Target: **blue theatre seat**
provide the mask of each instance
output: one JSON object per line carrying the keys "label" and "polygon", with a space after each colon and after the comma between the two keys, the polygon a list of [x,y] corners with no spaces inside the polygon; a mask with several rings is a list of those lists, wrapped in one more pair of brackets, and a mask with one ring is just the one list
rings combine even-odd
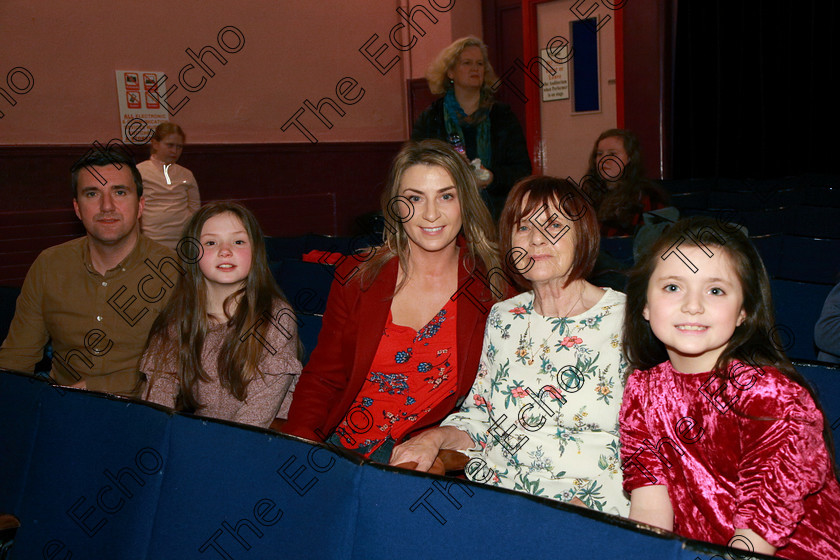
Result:
{"label": "blue theatre seat", "polygon": [[829,429],[835,434],[835,461],[840,465],[840,447],[837,440],[837,431],[840,426],[840,381],[840,367],[814,362],[795,362],[794,364],[797,369],[811,384],[815,388],[819,401],[823,408]]}
{"label": "blue theatre seat", "polygon": [[779,278],[812,283],[833,284],[837,283],[840,270],[840,239],[828,239],[812,238],[786,235],[781,238],[781,248],[776,276]]}
{"label": "blue theatre seat", "polygon": [[827,285],[771,279],[771,288],[775,308],[776,322],[776,328],[781,340],[784,350],[791,359],[812,360],[816,359],[816,349],[814,343],[814,327],[822,309],[823,304],[832,286]]}
{"label": "blue theatre seat", "polygon": [[278,261],[289,258],[300,259],[301,255],[306,252],[306,236],[298,236],[296,237],[266,237],[265,240],[267,256],[269,261]]}
{"label": "blue theatre seat", "polygon": [[185,559],[229,558],[268,559],[337,559],[360,560],[470,557],[491,559],[563,557],[680,560],[724,554],[724,548],[679,538],[671,534],[646,530],[628,520],[542,498],[465,481],[377,465],[326,446],[251,427],[175,413],[157,406],[78,390],[59,392],[47,383],[8,373],[0,373],[0,425],[5,453],[0,454],[0,511],[17,515],[21,522],[12,553],[12,559],[54,558]]}
{"label": "blue theatre seat", "polygon": [[660,184],[668,193],[673,194],[704,192],[708,190],[707,185],[708,181],[701,179],[667,179],[660,181]]}
{"label": "blue theatre seat", "polygon": [[611,256],[624,264],[628,267],[633,265],[633,242],[634,238],[631,236],[623,237],[609,237],[601,239],[601,250],[607,253]]}
{"label": "blue theatre seat", "polygon": [[298,325],[298,331],[300,340],[304,347],[304,351],[303,364],[305,365],[308,361],[309,357],[317,344],[319,334],[322,324],[322,315],[297,313]]}
{"label": "blue theatre seat", "polygon": [[719,214],[725,216],[726,220],[743,225],[748,229],[749,235],[756,236],[779,233],[786,233],[788,221],[790,213],[790,208],[767,208],[769,209],[749,210],[719,211]]}
{"label": "blue theatre seat", "polygon": [[333,277],[334,267],[326,264],[306,262],[295,259],[283,259],[282,261],[270,264],[271,271],[286,297],[297,313],[323,314]]}
{"label": "blue theatre seat", "polygon": [[279,261],[285,259],[295,259],[300,260],[304,254],[314,250],[333,252],[349,255],[381,242],[376,235],[362,235],[351,237],[339,237],[316,234],[307,234],[302,236],[290,237],[266,237],[265,242],[269,261]]}
{"label": "blue theatre seat", "polygon": [[798,205],[793,208],[788,220],[788,224],[785,233],[803,236],[838,239],[840,235],[840,208],[825,206],[810,206]]}
{"label": "blue theatre seat", "polygon": [[797,203],[806,206],[818,206],[836,208],[840,208],[840,181],[832,186],[804,186],[797,189]]}
{"label": "blue theatre seat", "polygon": [[712,208],[730,208],[741,211],[751,211],[777,208],[795,204],[796,192],[793,188],[766,191],[750,189],[746,190],[714,190],[709,193],[708,206]]}
{"label": "blue theatre seat", "polygon": [[681,210],[691,208],[705,208],[709,206],[709,194],[705,191],[699,192],[671,193],[671,204]]}
{"label": "blue theatre seat", "polygon": [[755,236],[751,236],[751,241],[759,252],[768,274],[771,278],[778,275],[780,263],[780,258],[782,250],[782,240],[784,236],[781,234],[770,234],[772,235]]}
{"label": "blue theatre seat", "polygon": [[311,234],[306,237],[306,252],[316,250],[340,253],[344,255],[351,255],[364,250],[372,246],[377,244],[377,238],[372,235],[361,235],[353,237],[336,237]]}
{"label": "blue theatre seat", "polygon": [[687,217],[697,215],[709,216],[728,223],[736,223],[747,227],[749,236],[760,236],[785,233],[789,210],[785,208],[778,208],[755,210],[739,210],[731,208],[686,208],[681,210],[681,217]]}

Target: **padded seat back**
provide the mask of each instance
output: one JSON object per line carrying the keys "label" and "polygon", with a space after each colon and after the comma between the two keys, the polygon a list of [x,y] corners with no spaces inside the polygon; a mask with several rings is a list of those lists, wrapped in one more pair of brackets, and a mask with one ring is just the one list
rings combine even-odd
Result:
{"label": "padded seat back", "polygon": [[840,269],[840,239],[827,239],[811,238],[786,235],[781,238],[781,249],[778,268],[775,275],[779,278],[811,283],[832,284],[837,282]]}
{"label": "padded seat back", "polygon": [[840,389],[840,367],[825,365],[817,363],[808,363],[798,362],[794,364],[799,372],[808,380],[815,389],[825,414],[825,418],[830,430],[834,433],[835,453],[835,461],[840,465],[840,447],[837,436],[837,430],[840,426]]}
{"label": "padded seat back", "polygon": [[817,353],[814,341],[814,328],[822,309],[825,299],[833,286],[771,279],[771,288],[775,308],[776,328],[785,352],[791,359],[816,360]]}
{"label": "padded seat back", "polygon": [[[445,558],[468,555],[480,558],[556,557],[558,550],[573,558],[620,558],[624,560],[691,560],[723,553],[725,549],[643,530],[628,520],[534,496],[467,481],[405,471],[371,463],[350,454],[264,430],[175,413],[157,406],[78,390],[57,390],[44,382],[0,372],[0,425],[5,453],[0,454],[0,511],[16,514],[21,521],[13,551],[13,558],[118,558],[127,560],[231,558],[266,559],[284,558],[373,560],[408,557]],[[574,527],[574,539],[569,536],[561,527]]]}

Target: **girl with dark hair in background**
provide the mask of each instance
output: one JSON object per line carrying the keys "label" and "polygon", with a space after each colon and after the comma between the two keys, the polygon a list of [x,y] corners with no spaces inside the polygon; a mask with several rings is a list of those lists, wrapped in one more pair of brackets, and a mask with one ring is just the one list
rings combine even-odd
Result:
{"label": "girl with dark hair in background", "polygon": [[381,202],[386,221],[385,245],[348,259],[338,269],[330,292],[318,343],[299,381],[284,432],[319,441],[325,440],[381,462],[388,462],[393,445],[421,429],[437,424],[458,405],[471,386],[477,372],[484,322],[492,302],[504,296],[493,224],[476,188],[474,176],[462,157],[447,144],[434,140],[407,144],[395,158]]}
{"label": "girl with dark hair in background", "polygon": [[301,370],[298,354],[297,322],[268,268],[262,229],[251,212],[237,203],[214,202],[204,206],[191,218],[183,232],[185,239],[200,243],[201,250],[195,262],[184,262],[186,273],[179,278],[169,302],[153,324],[140,366],[147,379],[145,400],[205,416],[268,428],[279,412],[282,419],[288,410],[294,383]]}
{"label": "girl with dark hair in background", "polygon": [[603,237],[633,235],[637,227],[642,224],[643,212],[663,208],[668,203],[668,195],[662,188],[645,178],[641,158],[640,144],[635,134],[628,130],[610,129],[601,134],[596,141],[589,159],[589,167],[583,187],[591,198],[601,225],[601,233]]}
{"label": "girl with dark hair in background", "polygon": [[192,172],[176,163],[181,155],[185,141],[185,135],[181,127],[174,123],[164,122],[156,127],[150,146],[151,152],[150,159],[137,165],[142,177],[145,202],[145,210],[141,220],[141,230],[144,235],[174,250],[180,240],[180,235],[187,221],[200,208],[200,196],[196,181]]}
{"label": "girl with dark hair in background", "polygon": [[833,466],[833,445],[823,414],[809,386],[784,355],[774,332],[774,317],[768,275],[755,248],[739,228],[707,217],[696,217],[673,224],[642,257],[629,278],[623,348],[634,371],[627,380],[621,414],[621,449],[625,488],[631,495],[630,518],[672,531],[689,538],[790,558],[826,560],[840,558],[840,490]]}

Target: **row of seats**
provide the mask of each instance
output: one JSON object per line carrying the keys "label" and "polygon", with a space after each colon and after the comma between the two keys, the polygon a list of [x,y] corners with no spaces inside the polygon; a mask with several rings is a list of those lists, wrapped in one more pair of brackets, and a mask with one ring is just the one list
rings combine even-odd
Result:
{"label": "row of seats", "polygon": [[[838,271],[840,271],[840,239],[826,239],[783,234],[751,236],[751,239],[761,256],[770,277],[780,279],[803,282],[832,285],[838,282]],[[628,268],[633,265],[633,237],[628,237],[603,238],[601,248]]]}
{"label": "row of seats", "polygon": [[285,258],[279,261],[270,262],[269,267],[282,292],[293,308],[297,317],[299,337],[304,349],[303,362],[305,364],[316,344],[321,325],[332,280],[332,267],[324,264],[307,262],[289,258]]}
{"label": "row of seats", "polygon": [[312,351],[316,346],[335,268],[327,263],[302,261],[302,256],[311,251],[320,251],[350,254],[370,244],[355,238],[338,238],[313,234],[304,236],[285,238],[266,238],[266,246],[269,257],[269,267],[273,276],[295,311],[298,322],[298,334],[303,347],[303,364],[307,362]]}
{"label": "row of seats", "polygon": [[768,209],[782,207],[811,206],[825,206],[835,208],[840,208],[840,188],[832,187],[814,188],[804,189],[787,189],[767,191],[742,190],[722,191],[714,191],[672,192],[671,196],[674,206],[688,208],[730,208],[742,210]]}
{"label": "row of seats", "polygon": [[840,186],[840,175],[822,174],[805,174],[801,175],[769,179],[743,179],[722,177],[679,179],[667,179],[660,182],[667,191],[675,194],[701,192],[751,192],[756,193],[793,192],[805,199],[812,195],[808,193],[820,193]]}
{"label": "row of seats", "polygon": [[716,218],[723,222],[735,223],[745,226],[751,236],[775,234],[785,234],[821,238],[840,239],[840,208],[817,206],[795,206],[764,209],[750,209],[679,207],[682,216],[705,215]]}
{"label": "row of seats", "polygon": [[[840,239],[813,238],[779,234],[753,237],[752,240],[761,255],[769,275],[774,278],[805,282],[833,285],[839,280],[838,275],[840,271]],[[840,212],[837,219],[840,220]]]}
{"label": "row of seats", "polygon": [[321,251],[339,253],[346,255],[354,254],[368,247],[380,245],[382,241],[381,235],[371,234],[360,235],[352,237],[338,237],[316,234],[309,234],[293,237],[265,237],[267,255],[270,262],[279,261],[286,259],[301,259],[303,255],[312,251]]}
{"label": "row of seats", "polygon": [[[14,512],[20,519],[12,558],[119,558],[127,560],[159,558],[329,558],[354,559],[462,557],[465,550],[480,558],[546,557],[558,554],[578,558],[689,560],[724,556],[724,548],[644,530],[627,520],[518,492],[374,464],[351,454],[256,428],[176,413],[158,406],[85,391],[54,387],[44,382],[12,373],[0,375],[0,423],[4,452],[0,456],[0,512]],[[797,363],[798,370],[815,386],[832,428],[840,422],[840,370]],[[557,528],[573,527],[574,535]]]}
{"label": "row of seats", "polygon": [[771,289],[775,308],[776,328],[783,349],[791,359],[808,360],[816,360],[817,352],[814,340],[814,327],[821,313],[823,305],[832,287],[827,285],[771,279]]}
{"label": "row of seats", "polygon": [[716,216],[722,220],[739,223],[747,227],[751,236],[785,234],[819,238],[840,239],[840,177],[825,175],[806,175],[772,180],[710,179],[665,180],[661,184],[671,195],[672,204],[680,210],[683,216],[700,214]]}
{"label": "row of seats", "polygon": [[[381,244],[381,234],[372,233],[349,237],[337,237],[315,234],[311,234],[294,237],[269,237],[265,238],[270,270],[298,316],[299,335],[304,347],[304,364],[308,360],[309,356],[316,345],[328,296],[335,272],[335,267],[327,263],[325,253],[337,253],[347,257],[362,252],[367,248]],[[309,261],[302,260],[303,256],[314,251]],[[370,229],[376,229],[377,225],[372,222]]]}

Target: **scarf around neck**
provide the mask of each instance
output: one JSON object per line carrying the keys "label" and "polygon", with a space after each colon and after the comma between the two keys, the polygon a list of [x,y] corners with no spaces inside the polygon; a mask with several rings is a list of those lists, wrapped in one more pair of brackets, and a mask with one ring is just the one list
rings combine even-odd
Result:
{"label": "scarf around neck", "polygon": [[467,116],[455,97],[454,88],[448,89],[444,98],[444,120],[448,136],[455,134],[465,142],[465,138],[462,127],[462,123],[475,127],[477,132],[477,142],[478,156],[484,166],[490,168],[492,154],[490,136],[490,130],[489,107],[480,107],[474,114],[471,122],[467,122]]}

